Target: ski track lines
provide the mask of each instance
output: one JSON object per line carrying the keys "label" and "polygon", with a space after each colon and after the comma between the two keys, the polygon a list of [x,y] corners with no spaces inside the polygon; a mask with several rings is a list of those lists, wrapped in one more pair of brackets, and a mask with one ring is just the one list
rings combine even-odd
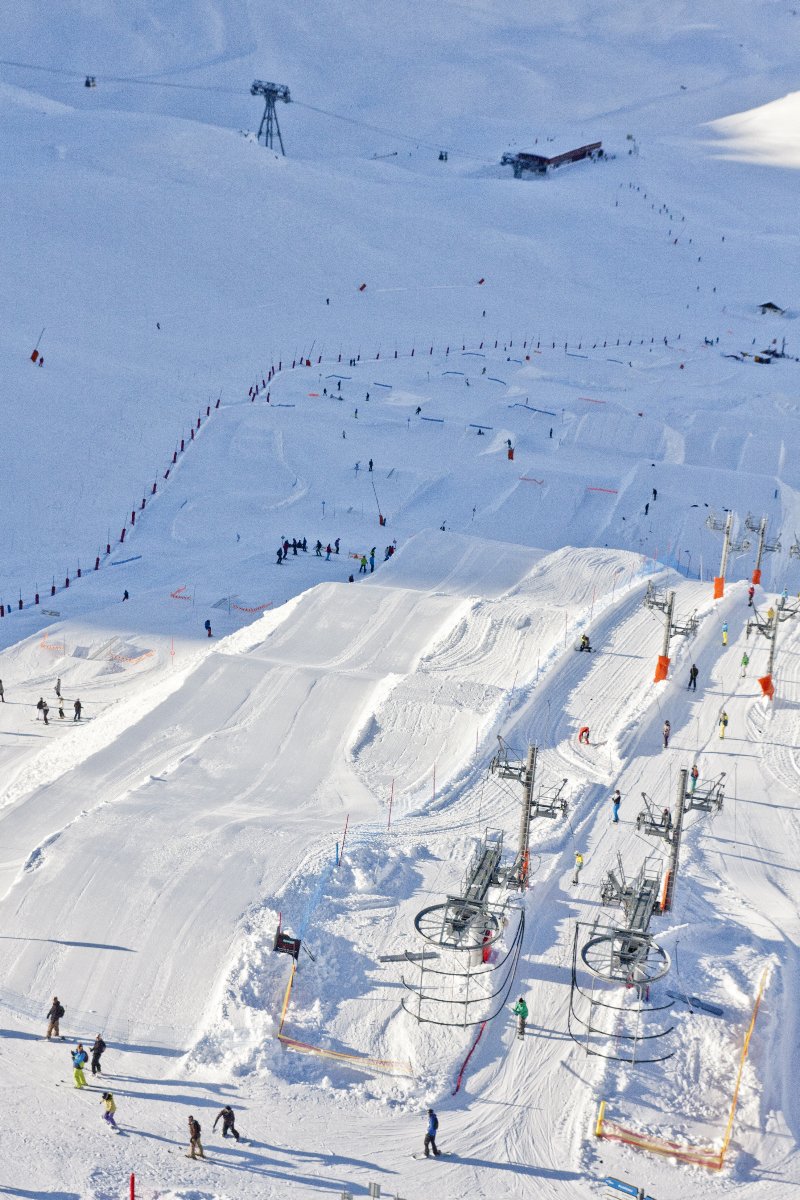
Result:
{"label": "ski track lines", "polygon": [[[33,938],[52,927],[53,891],[63,890],[73,898],[63,923],[66,944],[0,942],[5,985],[11,996],[46,991],[68,976],[72,980],[71,1011],[106,1011],[109,1025],[146,1039],[148,1027],[176,1026],[186,1037],[199,1019],[243,912],[266,891],[274,893],[285,881],[286,862],[297,862],[306,850],[303,818],[312,807],[318,831],[330,829],[330,848],[348,810],[354,821],[374,813],[374,801],[345,763],[353,722],[370,709],[370,697],[388,673],[407,671],[456,603],[446,597],[368,587],[354,591],[340,585],[342,604],[335,623],[324,620],[327,598],[312,590],[298,602],[291,627],[280,625],[246,654],[212,653],[171,696],[71,771],[0,813],[0,832],[7,862],[4,906],[13,910]],[[148,886],[118,891],[118,879],[143,880]],[[103,943],[127,946],[134,953],[102,954]],[[167,962],[157,948],[165,940],[177,949]],[[317,730],[313,756],[304,741],[308,730]],[[202,935],[204,955],[193,954],[193,940]],[[114,797],[93,810],[92,796]],[[18,871],[33,855],[38,869]]]}

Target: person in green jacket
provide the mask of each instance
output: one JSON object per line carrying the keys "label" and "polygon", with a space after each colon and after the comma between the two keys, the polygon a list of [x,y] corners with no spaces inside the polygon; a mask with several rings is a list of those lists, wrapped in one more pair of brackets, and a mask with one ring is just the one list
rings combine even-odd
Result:
{"label": "person in green jacket", "polygon": [[526,1022],[528,1015],[528,1007],[523,997],[520,997],[513,1009],[513,1013],[517,1016],[517,1036],[524,1039]]}
{"label": "person in green jacket", "polygon": [[743,678],[746,676],[747,668],[749,664],[749,657],[746,651],[743,654],[741,661],[741,677]]}

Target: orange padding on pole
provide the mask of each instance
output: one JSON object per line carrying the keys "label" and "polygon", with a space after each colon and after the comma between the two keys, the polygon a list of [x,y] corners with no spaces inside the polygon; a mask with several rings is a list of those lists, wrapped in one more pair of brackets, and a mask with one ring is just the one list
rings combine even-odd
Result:
{"label": "orange padding on pole", "polygon": [[668,903],[668,891],[672,873],[668,868],[665,873],[660,904],[662,912],[665,912],[669,910]]}
{"label": "orange padding on pole", "polygon": [[721,599],[724,594],[724,584],[725,582],[724,577],[714,577],[714,584],[713,599]]}
{"label": "orange padding on pole", "polygon": [[412,1074],[410,1064],[391,1060],[375,1059],[364,1056],[330,1050],[303,1042],[284,1034],[283,1030],[297,968],[297,963],[293,962],[291,972],[284,995],[277,1038],[289,1049],[318,1055],[363,1066],[370,1069],[408,1075]]}
{"label": "orange padding on pole", "polygon": [[717,1150],[685,1146],[663,1139],[643,1135],[608,1121],[605,1117],[605,1101],[601,1106],[595,1132],[597,1137],[621,1142],[636,1148],[676,1158],[681,1161],[704,1166],[710,1169],[718,1170],[722,1168],[730,1144],[744,1066],[748,1055],[750,1043],[763,994],[769,974],[769,968],[765,968],[762,974],[749,1024],[744,1038],[732,1100],[721,1148]]}
{"label": "orange padding on pole", "polygon": [[772,700],[775,692],[773,680],[771,675],[767,675],[758,678],[758,682],[761,687],[763,694]]}
{"label": "orange padding on pole", "polygon": [[752,577],[751,581],[753,585],[761,585],[762,572],[760,568],[753,569]]}
{"label": "orange padding on pole", "polygon": [[655,683],[666,680],[670,663],[670,659],[668,656],[660,655],[658,657],[654,680]]}

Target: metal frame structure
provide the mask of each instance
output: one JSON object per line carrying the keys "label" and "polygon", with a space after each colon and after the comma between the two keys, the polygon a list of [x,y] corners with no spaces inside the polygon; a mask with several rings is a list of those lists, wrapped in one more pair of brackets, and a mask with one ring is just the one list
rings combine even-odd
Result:
{"label": "metal frame structure", "polygon": [[257,136],[259,143],[263,132],[265,147],[272,149],[274,136],[276,135],[280,146],[281,154],[285,156],[285,151],[282,139],[275,103],[279,100],[285,103],[289,103],[291,99],[288,86],[257,80],[251,86],[251,95],[264,97],[265,106]]}
{"label": "metal frame structure", "polygon": [[527,886],[530,863],[530,829],[532,821],[539,817],[554,818],[567,813],[568,803],[563,793],[568,781],[564,779],[558,784],[540,788],[534,800],[534,791],[538,750],[534,744],[529,745],[525,762],[511,758],[511,749],[502,737],[498,735],[499,750],[490,762],[489,771],[501,778],[512,779],[522,783],[523,793],[517,852],[513,865],[505,874],[505,884],[523,889]]}

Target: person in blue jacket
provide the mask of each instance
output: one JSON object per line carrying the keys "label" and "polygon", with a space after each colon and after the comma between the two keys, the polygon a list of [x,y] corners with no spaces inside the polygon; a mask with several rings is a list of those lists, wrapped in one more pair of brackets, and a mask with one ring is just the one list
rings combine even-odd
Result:
{"label": "person in blue jacket", "polygon": [[76,1088],[81,1089],[87,1086],[86,1080],[84,1074],[83,1069],[88,1060],[88,1055],[80,1042],[77,1047],[71,1054]]}
{"label": "person in blue jacket", "polygon": [[424,1140],[424,1151],[425,1157],[429,1157],[430,1151],[433,1151],[434,1156],[439,1156],[441,1152],[438,1149],[436,1145],[436,1136],[438,1128],[438,1118],[433,1109],[429,1107],[428,1112],[428,1122],[427,1131]]}

